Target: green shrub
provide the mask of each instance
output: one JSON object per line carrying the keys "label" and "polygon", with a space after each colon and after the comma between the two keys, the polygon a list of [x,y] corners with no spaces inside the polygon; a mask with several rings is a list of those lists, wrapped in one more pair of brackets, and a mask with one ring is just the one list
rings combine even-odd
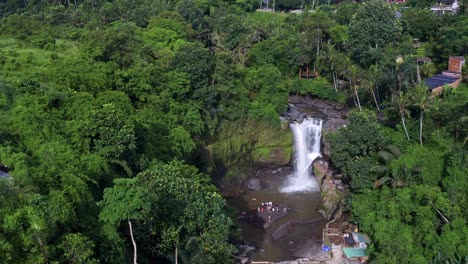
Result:
{"label": "green shrub", "polygon": [[297,78],[292,81],[290,88],[290,92],[293,93],[303,95],[309,95],[320,98],[320,99],[333,101],[344,102],[346,97],[340,93],[335,91],[328,81],[322,77],[317,77],[311,80],[301,79]]}
{"label": "green shrub", "polygon": [[249,117],[254,119],[257,120],[265,122],[272,125],[276,127],[280,127],[280,120],[278,115],[273,105],[269,103],[267,104],[258,101],[254,101],[251,105],[249,111]]}

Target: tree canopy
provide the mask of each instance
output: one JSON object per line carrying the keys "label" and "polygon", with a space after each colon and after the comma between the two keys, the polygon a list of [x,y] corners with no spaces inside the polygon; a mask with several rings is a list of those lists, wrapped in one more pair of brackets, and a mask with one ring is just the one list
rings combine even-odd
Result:
{"label": "tree canopy", "polygon": [[[231,263],[237,236],[236,223],[219,191],[212,183],[220,167],[229,169],[234,178],[265,150],[252,149],[257,144],[276,140],[288,143],[291,138],[282,133],[280,115],[288,109],[288,95],[302,95],[332,101],[355,108],[349,116],[349,126],[327,136],[331,146],[331,160],[350,187],[351,215],[374,240],[369,252],[374,263],[421,263],[427,260],[448,261],[467,255],[467,230],[466,131],[467,86],[464,80],[457,89],[446,87],[440,97],[434,97],[419,79],[446,70],[449,56],[468,56],[468,26],[466,2],[457,15],[436,16],[427,9],[435,1],[410,1],[405,5],[391,5],[382,0],[356,1],[278,1],[274,9],[281,12],[256,12],[258,1],[182,0],[171,1],[125,0],[24,1],[0,0],[0,167],[12,177],[0,177],[0,263],[130,263],[133,252],[141,263],[167,259],[188,263]],[[401,241],[387,231],[389,227],[396,229]],[[420,38],[420,48],[414,49],[414,38]],[[285,13],[300,7],[303,12]],[[461,75],[466,79],[466,65]]]}

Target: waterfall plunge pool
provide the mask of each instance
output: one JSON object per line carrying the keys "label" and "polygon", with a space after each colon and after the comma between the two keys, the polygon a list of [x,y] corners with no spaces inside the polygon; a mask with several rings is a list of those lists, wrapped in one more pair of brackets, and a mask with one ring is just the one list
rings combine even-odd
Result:
{"label": "waterfall plunge pool", "polygon": [[[269,227],[265,229],[257,223],[249,221],[240,220],[240,226],[244,240],[248,244],[257,248],[249,254],[250,259],[256,261],[272,261],[276,262],[281,261],[291,260],[303,257],[311,257],[323,254],[321,251],[322,239],[322,231],[327,221],[318,211],[320,204],[320,192],[300,192],[286,193],[279,190],[285,183],[285,178],[288,174],[280,176],[284,173],[278,173],[273,175],[267,175],[270,187],[257,191],[250,191],[240,196],[229,199],[228,202],[239,210],[239,212],[247,212],[259,207],[261,203],[270,201],[274,204],[286,205],[289,209],[286,215],[272,223]],[[287,167],[281,170],[288,171]]]}
{"label": "waterfall plunge pool", "polygon": [[[283,172],[273,171],[266,175],[267,179],[262,179],[269,182],[267,188],[261,190],[248,192],[239,197],[233,198],[228,201],[241,212],[241,219],[240,223],[245,241],[256,248],[249,256],[253,261],[279,261],[292,260],[298,258],[319,256],[321,254],[322,232],[327,220],[318,212],[320,201],[319,185],[312,173],[311,164],[320,154],[322,119],[305,118],[303,122],[290,124],[294,137],[294,171],[283,168]],[[288,209],[286,215],[277,212],[267,213],[271,218],[266,219],[265,213],[257,213],[263,202],[270,202],[281,207],[285,205]],[[264,214],[263,218],[257,216]]]}

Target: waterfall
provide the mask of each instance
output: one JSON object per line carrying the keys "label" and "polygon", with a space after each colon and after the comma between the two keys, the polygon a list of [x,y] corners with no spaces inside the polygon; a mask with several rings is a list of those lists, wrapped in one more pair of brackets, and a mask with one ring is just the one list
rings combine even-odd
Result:
{"label": "waterfall", "polygon": [[294,173],[290,175],[286,183],[286,186],[281,189],[282,192],[319,191],[319,186],[314,176],[311,175],[311,165],[314,160],[320,156],[320,151],[322,120],[318,119],[308,118],[301,123],[292,123],[290,126],[293,132],[294,140],[294,151],[295,155],[294,166]]}

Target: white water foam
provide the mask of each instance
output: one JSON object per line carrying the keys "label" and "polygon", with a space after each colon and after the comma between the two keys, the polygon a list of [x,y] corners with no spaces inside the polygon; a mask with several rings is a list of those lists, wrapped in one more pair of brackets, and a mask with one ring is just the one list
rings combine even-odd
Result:
{"label": "white water foam", "polygon": [[293,132],[294,140],[294,149],[295,157],[294,168],[295,170],[293,174],[289,176],[285,186],[280,191],[289,193],[294,192],[315,191],[319,191],[319,186],[314,176],[311,175],[311,163],[317,158],[321,156],[320,151],[322,120],[318,119],[308,118],[301,123],[292,123],[290,126]]}

